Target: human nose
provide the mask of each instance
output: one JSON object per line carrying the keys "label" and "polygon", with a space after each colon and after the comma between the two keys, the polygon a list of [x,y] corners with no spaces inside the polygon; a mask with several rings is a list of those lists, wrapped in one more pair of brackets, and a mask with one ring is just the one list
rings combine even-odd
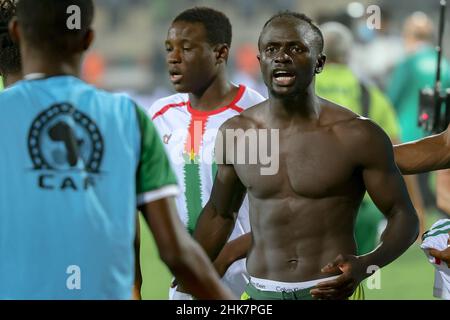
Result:
{"label": "human nose", "polygon": [[285,48],[281,48],[275,57],[275,62],[278,63],[283,63],[290,62],[291,60],[291,58],[289,54],[287,53]]}
{"label": "human nose", "polygon": [[171,64],[181,63],[181,59],[182,61],[180,50],[174,48],[174,49],[167,53],[167,61],[170,65]]}

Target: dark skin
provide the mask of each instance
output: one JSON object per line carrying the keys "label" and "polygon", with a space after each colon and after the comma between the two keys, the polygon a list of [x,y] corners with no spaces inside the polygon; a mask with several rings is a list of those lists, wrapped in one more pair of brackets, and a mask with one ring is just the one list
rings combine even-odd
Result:
{"label": "dark skin", "polygon": [[436,170],[450,169],[450,133],[449,135],[450,126],[444,132],[419,140],[394,146],[395,161],[402,174],[414,174],[423,173]]}
{"label": "dark skin", "polygon": [[[423,173],[438,170],[450,169],[450,125],[445,131],[439,134],[415,141],[394,146],[395,160],[400,171],[405,175]],[[450,247],[446,249],[441,251],[434,249],[429,250],[431,256],[442,260],[450,266]],[[448,245],[450,246],[450,239]]]}
{"label": "dark skin", "polygon": [[[220,279],[215,271],[208,258],[198,245],[190,236],[184,228],[176,212],[175,205],[172,198],[165,198],[153,201],[139,207],[155,238],[161,258],[190,294],[200,299],[233,299],[231,292],[221,284]],[[78,77],[82,55],[90,46],[94,37],[93,30],[88,30],[78,43],[73,44],[73,52],[63,54],[56,52],[48,52],[30,44],[26,38],[22,36],[22,31],[19,22],[14,18],[10,25],[10,32],[13,38],[21,47],[22,64],[24,74],[37,73],[42,73],[49,77],[59,75],[72,75]]]}
{"label": "dark skin", "polygon": [[[447,242],[447,248],[443,250],[432,249],[428,249],[430,255],[441,260],[445,262],[450,269],[450,237],[449,238]],[[449,236],[450,236],[450,232],[449,231]]]}
{"label": "dark skin", "polygon": [[208,41],[205,26],[201,23],[195,23],[179,21],[172,24],[168,31],[167,38],[165,43],[166,51],[166,60],[168,67],[170,79],[176,91],[182,93],[188,93],[192,107],[197,110],[210,111],[228,104],[233,100],[238,91],[238,87],[235,86],[228,80],[226,72],[226,63],[228,59],[229,49],[228,44],[223,44],[211,45]]}
{"label": "dark skin", "polygon": [[19,72],[17,73],[3,74],[4,86],[7,87],[11,86],[12,85],[18,81],[22,79],[22,74]]}
{"label": "dark skin", "polygon": [[[188,93],[192,108],[202,111],[211,111],[231,103],[237,94],[238,88],[228,80],[226,68],[230,47],[226,44],[211,45],[208,40],[204,24],[181,21],[176,21],[169,29],[165,43],[166,51],[166,60],[168,67],[170,79],[176,91],[180,93]],[[220,276],[223,276],[228,268],[233,262],[246,256],[251,238],[247,235],[236,239],[228,243],[214,261],[214,265]]]}
{"label": "dark skin", "polygon": [[[314,77],[323,67],[325,59],[319,48],[316,35],[307,23],[291,18],[276,18],[263,31],[260,43],[260,64],[264,80],[269,89],[269,100],[247,110],[226,122],[221,129],[224,137],[227,129],[279,129],[279,170],[275,175],[265,176],[260,174],[261,164],[252,165],[238,164],[229,156],[230,150],[225,146],[223,164],[219,168],[210,200],[204,209],[198,223],[195,236],[212,259],[217,256],[233,227],[237,211],[247,191],[249,198],[253,245],[247,260],[247,269],[251,276],[282,282],[300,282],[340,275],[336,279],[320,283],[310,292],[317,299],[343,299],[349,297],[361,281],[368,276],[367,269],[370,265],[385,266],[402,254],[416,239],[418,232],[418,219],[407,193],[403,180],[393,160],[392,145],[384,132],[369,120],[361,118],[348,110],[316,96],[314,90]],[[356,215],[366,188],[374,202],[387,218],[388,224],[379,247],[368,255],[356,256],[356,245],[353,236]],[[238,135],[237,141],[244,138]]]}

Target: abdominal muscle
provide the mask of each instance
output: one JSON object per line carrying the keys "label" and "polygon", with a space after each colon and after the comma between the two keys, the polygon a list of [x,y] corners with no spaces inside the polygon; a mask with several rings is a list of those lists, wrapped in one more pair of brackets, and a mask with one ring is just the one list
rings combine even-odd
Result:
{"label": "abdominal muscle", "polygon": [[309,206],[304,212],[292,213],[282,206],[267,214],[269,206],[265,206],[265,213],[254,211],[251,216],[252,222],[253,246],[247,260],[247,270],[251,276],[263,279],[286,282],[301,282],[325,278],[340,274],[340,272],[328,273],[322,273],[321,269],[329,263],[333,262],[339,254],[356,254],[356,245],[353,234],[353,221],[356,214],[355,210],[347,207],[337,205],[333,211],[314,209]]}

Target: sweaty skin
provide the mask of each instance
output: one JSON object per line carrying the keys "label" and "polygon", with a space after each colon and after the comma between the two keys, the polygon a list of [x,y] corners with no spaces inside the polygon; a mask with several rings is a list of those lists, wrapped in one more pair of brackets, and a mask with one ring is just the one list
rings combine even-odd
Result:
{"label": "sweaty skin", "polygon": [[437,170],[450,169],[450,125],[444,132],[422,139],[394,146],[395,158],[397,165],[403,174],[414,174],[427,172]]}
{"label": "sweaty skin", "polygon": [[[392,146],[386,134],[370,120],[362,118],[348,110],[316,96],[314,92],[314,77],[323,67],[325,59],[318,47],[316,34],[306,22],[284,17],[273,20],[263,31],[260,41],[260,64],[264,80],[269,89],[269,100],[245,111],[241,115],[227,121],[220,130],[225,138],[228,129],[279,129],[279,171],[274,175],[261,175],[262,164],[240,164],[231,157],[231,151],[240,140],[245,139],[244,134],[238,134],[233,144],[224,142],[221,162],[210,199],[203,211],[194,234],[211,258],[216,257],[226,240],[233,226],[238,209],[247,191],[249,198],[253,245],[247,260],[248,273],[253,277],[286,282],[301,282],[339,275],[337,279],[321,283],[311,292],[315,298],[340,299],[350,296],[360,281],[369,276],[366,269],[372,265],[383,267],[401,255],[415,241],[418,231],[418,219],[407,193],[403,180],[394,162]],[[357,257],[354,236],[354,225],[357,211],[366,190],[387,219],[388,224],[379,247],[369,254]]]}

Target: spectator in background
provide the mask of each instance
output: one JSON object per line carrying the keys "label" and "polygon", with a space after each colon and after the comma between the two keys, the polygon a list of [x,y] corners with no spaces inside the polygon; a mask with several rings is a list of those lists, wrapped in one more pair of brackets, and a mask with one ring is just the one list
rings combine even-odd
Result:
{"label": "spectator in background", "polygon": [[[415,12],[405,21],[403,34],[406,57],[401,63],[396,66],[387,88],[387,93],[397,111],[399,117],[401,129],[401,141],[406,142],[422,138],[426,135],[423,130],[417,126],[419,98],[419,91],[426,87],[433,87],[435,82],[437,63],[437,54],[433,46],[433,39],[434,29],[433,22],[422,12]],[[448,62],[444,60],[442,63],[442,88],[446,88],[450,87],[450,71]]]}
{"label": "spectator in background", "polygon": [[[437,64],[437,54],[433,45],[434,34],[434,25],[430,18],[423,12],[416,12],[407,18],[404,24],[403,34],[406,57],[395,69],[393,73],[387,88],[387,93],[397,111],[399,118],[401,129],[401,142],[407,142],[425,137],[426,133],[422,128],[418,127],[418,121],[419,91],[426,87],[433,87],[435,83]],[[434,207],[435,203],[435,195],[430,191],[429,184],[429,173],[418,175],[419,183],[426,207]],[[441,65],[442,69],[442,89],[450,88],[450,67],[448,62],[444,59]]]}
{"label": "spectator in background", "polygon": [[[388,78],[395,66],[404,56],[404,50],[401,39],[401,36],[392,32],[392,18],[390,13],[387,9],[382,9],[380,18],[381,18],[380,28],[372,30],[372,37],[368,42],[355,47],[352,53],[352,65],[356,68],[361,69],[361,74],[363,74],[369,79],[375,82],[383,91],[386,87]],[[367,28],[367,22],[365,21],[364,27]]]}
{"label": "spectator in background", "polygon": [[[333,22],[327,22],[320,27],[324,37],[325,44],[324,51],[328,60],[323,72],[316,77],[316,91],[318,95],[344,106],[356,113],[370,118],[383,128],[394,143],[399,141],[399,127],[395,112],[387,97],[375,86],[367,83],[356,76],[349,66],[350,51],[353,45],[353,37],[351,31],[341,23]],[[379,228],[380,224],[384,219],[382,214],[373,203],[367,195],[360,207],[357,218],[355,231],[359,254],[364,254],[374,249],[378,242]],[[414,187],[415,181],[406,181],[416,208],[421,208],[421,201]]]}
{"label": "spectator in background", "polygon": [[82,76],[83,80],[89,83],[98,87],[103,87],[103,80],[105,72],[105,60],[103,56],[100,52],[91,51],[86,54],[82,67]]}
{"label": "spectator in background", "polygon": [[236,60],[236,70],[233,76],[233,82],[241,84],[254,89],[259,93],[265,97],[268,98],[267,88],[262,81],[260,74],[259,61],[258,63],[257,57],[258,53],[257,48],[250,44],[244,44],[237,49]]}

